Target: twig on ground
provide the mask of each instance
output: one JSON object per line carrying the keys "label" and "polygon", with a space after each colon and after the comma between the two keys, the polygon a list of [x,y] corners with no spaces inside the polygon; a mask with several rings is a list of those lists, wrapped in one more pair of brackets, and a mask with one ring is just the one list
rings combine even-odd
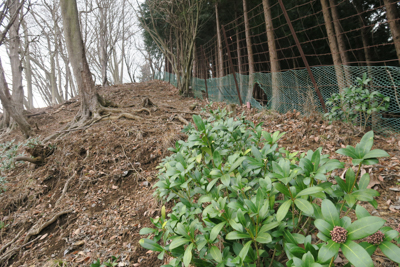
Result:
{"label": "twig on ground", "polygon": [[56,201],[55,206],[56,207],[57,207],[59,203],[65,195],[68,189],[68,186],[71,180],[75,177],[76,173],[76,171],[66,182],[63,189],[62,193],[58,200]]}

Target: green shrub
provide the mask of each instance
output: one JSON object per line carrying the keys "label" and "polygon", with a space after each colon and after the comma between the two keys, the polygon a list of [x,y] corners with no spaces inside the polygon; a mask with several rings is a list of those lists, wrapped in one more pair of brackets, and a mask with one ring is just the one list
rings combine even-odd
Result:
{"label": "green shrub", "polygon": [[[372,216],[357,202],[366,201],[377,207],[375,199],[379,192],[367,188],[370,179],[369,174],[360,175],[361,166],[379,163],[377,157],[389,156],[384,150],[371,150],[373,143],[373,132],[368,132],[357,146],[340,149],[336,153],[351,157],[357,172],[348,169],[345,181],[336,176],[334,184],[327,179],[333,170],[344,167],[343,163],[321,154],[322,148],[298,155],[278,147],[277,141],[285,134],[276,132],[272,134],[262,131],[261,124],[256,125],[242,118],[236,120],[226,117],[224,112],[213,112],[208,120],[204,121],[198,116],[193,116],[197,129],[190,125],[185,130],[189,136],[187,142],[178,141],[172,155],[164,159],[160,165],[159,180],[155,185],[155,195],[166,201],[171,201],[175,203],[167,218],[164,206],[159,217],[150,219],[156,228],[142,228],[140,234],[149,236],[139,241],[142,247],[159,253],[159,260],[166,256],[174,258],[166,266],[216,266],[285,266],[316,266],[331,266],[340,249],[348,260],[355,266],[373,266],[371,255],[377,246],[391,259],[400,263],[400,249],[390,241],[398,236],[398,231],[383,227],[385,220]],[[354,222],[346,215],[354,209],[358,219]],[[368,240],[375,243],[360,243],[354,242],[372,235]],[[318,241],[312,239],[312,233],[318,233]],[[384,236],[375,234],[380,230]]]}
{"label": "green shrub", "polygon": [[390,103],[390,97],[387,97],[377,91],[370,92],[370,90],[366,87],[371,80],[367,78],[365,72],[362,78],[357,78],[357,85],[346,88],[341,92],[337,94],[333,93],[326,103],[329,108],[330,106],[330,111],[323,116],[327,117],[330,121],[339,120],[359,125],[361,129],[365,129],[371,116],[375,113],[388,110]]}

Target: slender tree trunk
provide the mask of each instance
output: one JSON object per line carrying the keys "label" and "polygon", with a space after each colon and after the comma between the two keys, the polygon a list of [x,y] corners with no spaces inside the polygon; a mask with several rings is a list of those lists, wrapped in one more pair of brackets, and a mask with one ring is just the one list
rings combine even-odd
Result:
{"label": "slender tree trunk", "polygon": [[218,65],[217,75],[219,79],[219,91],[218,100],[221,101],[223,100],[222,89],[223,85],[222,80],[223,75],[224,77],[223,63],[224,65],[223,58],[223,50],[222,45],[221,30],[219,18],[218,5],[219,4],[215,3],[216,20],[217,34],[217,46],[218,60],[217,67]]}
{"label": "slender tree trunk", "polygon": [[0,58],[0,99],[4,109],[9,114],[10,114],[13,119],[19,126],[22,132],[26,138],[29,138],[31,134],[31,129],[29,124],[23,115],[23,109],[20,108],[12,99],[9,95],[9,93],[7,94],[9,91],[7,83],[5,79],[4,71]]}
{"label": "slender tree trunk", "polygon": [[249,83],[245,102],[250,102],[253,94],[254,80],[254,62],[252,46],[250,28],[248,15],[247,10],[247,5],[246,0],[243,0],[243,6],[244,18],[245,28],[246,42],[248,54],[249,70]]}
{"label": "slender tree trunk", "polygon": [[341,92],[344,87],[343,81],[342,77],[343,77],[341,69],[342,69],[342,64],[338,47],[335,33],[334,29],[332,25],[332,19],[330,14],[329,7],[327,0],[321,0],[322,9],[325,23],[325,25],[328,37],[329,44],[332,56],[336,74],[339,90]]}
{"label": "slender tree trunk", "polygon": [[101,104],[102,100],[98,94],[94,84],[90,70],[87,61],[80,28],[76,0],[60,0],[61,9],[65,39],[68,52],[73,71],[78,87],[80,95],[81,105],[80,110],[76,118],[78,120],[77,125],[82,124],[91,119],[98,119],[102,110]]}
{"label": "slender tree trunk", "polygon": [[[242,55],[241,51],[240,38],[239,29],[237,23],[237,19],[238,15],[236,11],[235,13],[236,33],[236,47],[238,58],[238,71],[237,71],[239,75],[238,83],[239,81],[239,88],[243,87],[242,86],[243,75],[242,74]],[[236,7],[235,8],[236,10]]]}
{"label": "slender tree trunk", "polygon": [[29,48],[30,46],[28,30],[25,19],[24,21],[23,19],[22,24],[24,32],[25,46],[25,57],[24,64],[26,83],[27,87],[28,99],[28,105],[29,109],[33,109],[34,108],[33,104],[32,83],[32,74],[31,61],[30,50]]}
{"label": "slender tree trunk", "polygon": [[102,79],[101,84],[103,87],[107,86],[107,63],[108,59],[107,54],[107,42],[106,38],[107,32],[107,12],[108,12],[104,7],[100,7],[100,53],[101,71],[101,75]]}
{"label": "slender tree trunk", "polygon": [[[19,31],[20,15],[18,14],[16,19],[10,29],[10,60],[12,72],[12,83],[13,87],[12,98],[16,106],[16,110],[21,113],[23,112],[23,106],[24,92],[22,84],[22,68],[20,56],[20,40]],[[15,0],[10,8],[11,14],[15,14],[19,5],[20,1],[19,0]]]}
{"label": "slender tree trunk", "polygon": [[335,0],[329,0],[330,5],[332,13],[333,22],[335,30],[337,42],[342,64],[343,66],[345,77],[345,83],[347,87],[351,86],[352,82],[351,81],[351,75],[349,70],[347,66],[349,65],[349,58],[346,49],[345,41],[344,37],[342,33],[342,28],[339,19],[340,19],[337,8]]}
{"label": "slender tree trunk", "polygon": [[272,109],[277,110],[279,105],[279,101],[280,95],[279,87],[278,74],[280,70],[280,66],[278,58],[274,33],[273,26],[272,16],[270,7],[269,0],[263,0],[264,13],[265,19],[266,27],[268,42],[268,47],[270,59],[271,68],[272,88],[272,100],[271,105]]}
{"label": "slender tree trunk", "polygon": [[122,5],[122,37],[121,52],[121,56],[120,60],[121,64],[120,70],[121,68],[120,78],[120,82],[123,83],[123,78],[124,70],[123,66],[124,62],[123,57],[124,59],[125,49],[125,4],[126,0],[123,0]]}
{"label": "slender tree trunk", "polygon": [[366,64],[367,66],[371,66],[371,61],[372,59],[370,50],[369,46],[370,46],[368,38],[368,32],[367,28],[364,28],[368,25],[365,19],[361,13],[363,12],[362,4],[361,4],[360,0],[354,0],[353,3],[354,6],[358,15],[359,20],[361,28],[361,36],[363,45],[364,53]]}
{"label": "slender tree trunk", "polygon": [[383,0],[386,9],[386,13],[390,28],[397,55],[400,63],[400,27],[398,19],[398,17],[396,7],[396,3],[399,1]]}

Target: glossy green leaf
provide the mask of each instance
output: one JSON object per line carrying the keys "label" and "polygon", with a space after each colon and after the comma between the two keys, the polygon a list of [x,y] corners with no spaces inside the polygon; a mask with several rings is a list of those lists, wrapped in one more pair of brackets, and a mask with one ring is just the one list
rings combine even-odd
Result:
{"label": "glossy green leaf", "polygon": [[192,254],[193,244],[192,242],[185,250],[184,256],[183,258],[183,262],[185,266],[189,266],[191,262],[192,258]]}
{"label": "glossy green leaf", "polygon": [[299,198],[296,198],[294,202],[297,208],[298,208],[303,212],[308,215],[312,215],[314,210],[312,205],[307,200]]}
{"label": "glossy green leaf", "polygon": [[164,250],[159,244],[154,241],[150,239],[144,238],[146,239],[141,239],[139,242],[140,245],[145,248],[149,250],[154,251],[162,252]]}
{"label": "glossy green leaf", "polygon": [[207,192],[209,192],[214,186],[217,182],[218,182],[219,178],[217,178],[213,179],[210,183],[209,181],[209,185],[208,183],[206,190],[207,188]]}
{"label": "glossy green leaf", "polygon": [[243,247],[238,256],[243,260],[244,260],[247,255],[251,245],[252,241],[251,240],[247,242]]}
{"label": "glossy green leaf", "polygon": [[186,244],[190,242],[190,239],[179,236],[179,237],[176,238],[172,240],[171,245],[170,243],[169,249],[171,250],[178,247]]}
{"label": "glossy green leaf", "polygon": [[203,121],[200,116],[196,115],[192,115],[194,116],[192,117],[194,122],[196,125],[199,131],[203,131],[205,130],[205,126]]}
{"label": "glossy green leaf", "polygon": [[271,235],[265,232],[263,233],[259,233],[256,238],[256,241],[260,243],[266,244],[271,242],[272,240],[272,239]]}
{"label": "glossy green leaf", "polygon": [[338,211],[335,206],[330,200],[326,199],[325,198],[322,202],[321,207],[321,211],[326,221],[332,225],[333,226],[339,226],[340,224],[340,220]]}
{"label": "glossy green leaf", "polygon": [[348,194],[344,196],[344,199],[349,207],[351,208],[352,207],[356,204],[357,200],[353,194]]}
{"label": "glossy green leaf", "polygon": [[157,232],[158,231],[157,229],[147,228],[142,228],[139,233],[140,235],[144,235]]}
{"label": "glossy green leaf", "polygon": [[213,160],[216,168],[218,168],[222,162],[222,159],[220,154],[218,150],[215,150],[213,153]]}
{"label": "glossy green leaf", "polygon": [[367,173],[365,173],[360,179],[359,183],[358,185],[359,189],[367,189],[368,186],[370,182],[370,175]]}
{"label": "glossy green leaf", "polygon": [[369,212],[363,207],[361,205],[357,205],[355,210],[357,218],[359,219],[363,219],[362,218],[371,216]]}
{"label": "glossy green leaf", "polygon": [[221,231],[221,229],[225,226],[226,222],[221,222],[223,223],[220,223],[213,227],[212,231],[211,229],[210,238],[210,242],[212,242],[216,239],[218,235]]}
{"label": "glossy green leaf", "polygon": [[377,248],[377,246],[369,243],[367,242],[362,242],[358,244],[363,247],[367,252],[370,256],[372,256],[376,250]]}
{"label": "glossy green leaf", "polygon": [[238,231],[234,231],[229,233],[228,233],[225,238],[228,240],[234,240],[246,238],[250,238],[250,235],[246,233],[236,232]]}
{"label": "glossy green leaf", "polygon": [[386,151],[379,149],[375,149],[373,150],[368,152],[364,157],[364,159],[376,158],[383,157],[390,157],[390,156]]}
{"label": "glossy green leaf", "polygon": [[333,228],[333,226],[324,220],[318,219],[314,221],[314,223],[315,227],[326,236],[330,236],[330,232]]}
{"label": "glossy green leaf", "polygon": [[353,241],[349,240],[348,240],[343,244],[342,243],[341,248],[344,255],[355,267],[374,267],[373,261],[367,251],[361,246]]}
{"label": "glossy green leaf", "polygon": [[239,158],[235,161],[236,162],[232,164],[230,169],[229,172],[230,173],[240,166],[245,159],[245,157],[241,157]]}
{"label": "glossy green leaf", "polygon": [[277,227],[278,225],[279,227],[280,222],[270,222],[272,223],[265,224],[262,226],[259,232],[260,233],[266,232]]}
{"label": "glossy green leaf", "polygon": [[312,187],[310,187],[303,190],[299,192],[296,196],[296,198],[301,196],[305,196],[314,194],[320,192],[324,191],[323,190],[323,188],[316,186]]}
{"label": "glossy green leaf", "polygon": [[386,221],[378,217],[372,216],[368,216],[370,217],[365,217],[358,220],[354,222],[346,229],[348,232],[348,240],[354,240],[361,239],[375,233],[376,232],[384,225],[385,222]]}
{"label": "glossy green leaf", "polygon": [[215,261],[219,263],[222,262],[223,258],[222,254],[220,250],[217,246],[212,246],[210,250],[210,253],[212,257]]}
{"label": "glossy green leaf", "polygon": [[374,135],[373,131],[369,131],[364,135],[360,141],[360,143],[356,145],[355,151],[358,157],[358,158],[362,158],[371,150],[373,143],[373,139]]}
{"label": "glossy green leaf", "polygon": [[354,148],[350,146],[345,147],[347,148],[342,148],[336,151],[336,153],[347,156],[353,158],[353,159],[358,158],[357,154],[355,152]]}
{"label": "glossy green leaf", "polygon": [[225,186],[229,186],[230,182],[231,179],[230,174],[226,174],[222,175],[220,179],[221,179],[221,181]]}
{"label": "glossy green leaf", "polygon": [[334,256],[338,253],[340,246],[340,244],[335,242],[331,240],[329,240],[328,243],[321,247],[318,253],[318,261],[321,263],[325,263],[327,262]]}
{"label": "glossy green leaf", "polygon": [[390,259],[400,264],[400,248],[391,242],[385,241],[379,245],[379,247],[384,254]]}
{"label": "glossy green leaf", "polygon": [[279,191],[281,193],[288,197],[290,197],[290,193],[287,187],[281,183],[279,181],[278,183],[274,183],[274,185],[275,189]]}
{"label": "glossy green leaf", "polygon": [[289,199],[282,204],[281,205],[278,210],[277,213],[276,217],[278,222],[282,221],[285,218],[286,214],[287,214],[292,202],[293,201]]}

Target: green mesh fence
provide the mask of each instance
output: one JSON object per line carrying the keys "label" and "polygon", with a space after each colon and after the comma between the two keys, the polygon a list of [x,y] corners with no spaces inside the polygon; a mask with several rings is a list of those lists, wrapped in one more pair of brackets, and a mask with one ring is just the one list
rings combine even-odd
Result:
{"label": "green mesh fence", "polygon": [[[400,67],[395,67],[373,66],[369,67],[351,66],[336,67],[332,66],[324,66],[322,67],[313,67],[312,72],[317,83],[319,89],[325,101],[334,93],[339,92],[339,86],[344,87],[351,85],[356,84],[356,78],[361,77],[365,72],[372,81],[369,85],[371,90],[377,90],[386,96],[390,96],[390,105],[388,111],[378,114],[374,117],[374,130],[379,131],[400,131]],[[250,102],[252,106],[259,109],[266,108],[270,108],[272,102],[274,97],[279,99],[274,99],[277,104],[276,111],[283,113],[295,109],[304,114],[309,114],[316,111],[323,112],[319,99],[306,69],[302,70],[294,70],[278,73],[276,74],[279,94],[274,96],[272,92],[272,77],[271,73],[254,73],[254,82],[264,91],[267,96],[267,101],[260,103],[251,96],[253,85],[249,86],[249,75],[244,75],[236,74],[240,92],[243,103]],[[220,101],[239,104],[239,99],[233,76],[232,74],[221,78],[215,78],[207,79],[208,96],[211,101]],[[198,98],[203,98],[206,94],[205,79],[193,78],[192,85],[194,96]],[[176,78],[174,74],[165,73],[162,80],[167,81],[176,86],[177,82]]]}

